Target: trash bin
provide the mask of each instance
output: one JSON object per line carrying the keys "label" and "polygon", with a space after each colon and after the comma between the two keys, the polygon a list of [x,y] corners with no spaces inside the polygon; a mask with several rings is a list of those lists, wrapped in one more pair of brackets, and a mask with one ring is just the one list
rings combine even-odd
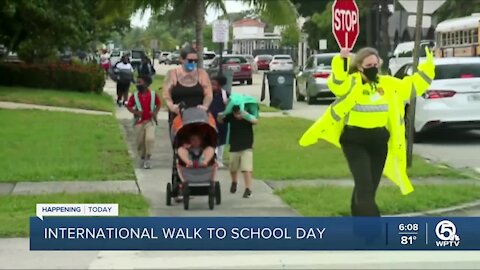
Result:
{"label": "trash bin", "polygon": [[270,106],[283,110],[291,110],[293,107],[293,95],[294,75],[293,71],[276,71],[272,72],[268,72],[264,73],[264,82],[262,88],[262,96],[261,100],[263,101],[265,97],[265,78],[268,82],[269,93],[270,99]]}

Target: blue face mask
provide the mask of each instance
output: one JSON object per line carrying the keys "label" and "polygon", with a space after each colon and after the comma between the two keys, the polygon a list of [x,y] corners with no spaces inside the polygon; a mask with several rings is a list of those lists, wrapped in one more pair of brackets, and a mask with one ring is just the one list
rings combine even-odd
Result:
{"label": "blue face mask", "polygon": [[193,71],[197,68],[197,64],[195,63],[185,63],[184,66],[185,70],[189,72]]}

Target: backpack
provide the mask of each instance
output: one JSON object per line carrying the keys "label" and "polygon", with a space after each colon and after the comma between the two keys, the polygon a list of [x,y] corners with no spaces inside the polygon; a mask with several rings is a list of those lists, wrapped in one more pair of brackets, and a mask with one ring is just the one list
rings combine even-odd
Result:
{"label": "backpack", "polygon": [[[138,91],[136,91],[132,94],[134,95],[135,107],[138,111],[142,112],[142,108],[138,95]],[[150,106],[150,111],[154,111],[156,109],[155,100],[156,93],[152,90],[150,90],[151,99]],[[134,115],[133,123],[134,127],[139,118],[139,116]],[[156,125],[157,123],[157,119],[153,119]]]}

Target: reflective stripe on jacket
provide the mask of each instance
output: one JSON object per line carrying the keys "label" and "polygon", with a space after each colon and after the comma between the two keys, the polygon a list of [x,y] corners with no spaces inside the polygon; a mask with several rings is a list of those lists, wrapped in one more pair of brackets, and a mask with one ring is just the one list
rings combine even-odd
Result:
{"label": "reflective stripe on jacket", "polygon": [[[411,193],[413,188],[407,174],[406,156],[405,126],[403,121],[405,114],[404,105],[410,98],[411,92],[421,96],[428,88],[435,75],[435,68],[433,62],[426,62],[419,65],[418,72],[401,80],[390,76],[379,76],[377,87],[381,87],[389,104],[371,104],[379,107],[362,106],[366,104],[358,104],[364,89],[360,73],[349,74],[343,70],[343,60],[338,54],[332,61],[332,73],[328,79],[328,84],[331,91],[337,96],[337,100],[328,107],[326,111],[303,135],[299,142],[300,145],[305,147],[317,143],[319,139],[323,139],[341,148],[339,141],[346,121],[349,121],[349,114],[357,112],[366,113],[371,112],[376,113],[387,109],[388,119],[386,127],[391,135],[388,144],[388,153],[383,174],[396,184],[404,195]],[[361,123],[362,119],[356,119]],[[372,120],[366,118],[365,121]]]}

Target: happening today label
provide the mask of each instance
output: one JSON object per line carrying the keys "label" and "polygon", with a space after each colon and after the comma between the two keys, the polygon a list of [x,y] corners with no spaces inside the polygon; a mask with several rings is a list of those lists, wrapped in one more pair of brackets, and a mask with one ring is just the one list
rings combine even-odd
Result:
{"label": "happening today label", "polygon": [[118,204],[36,204],[36,216],[43,220],[43,217],[48,216],[61,216],[65,217],[70,216],[118,216],[119,211]]}

